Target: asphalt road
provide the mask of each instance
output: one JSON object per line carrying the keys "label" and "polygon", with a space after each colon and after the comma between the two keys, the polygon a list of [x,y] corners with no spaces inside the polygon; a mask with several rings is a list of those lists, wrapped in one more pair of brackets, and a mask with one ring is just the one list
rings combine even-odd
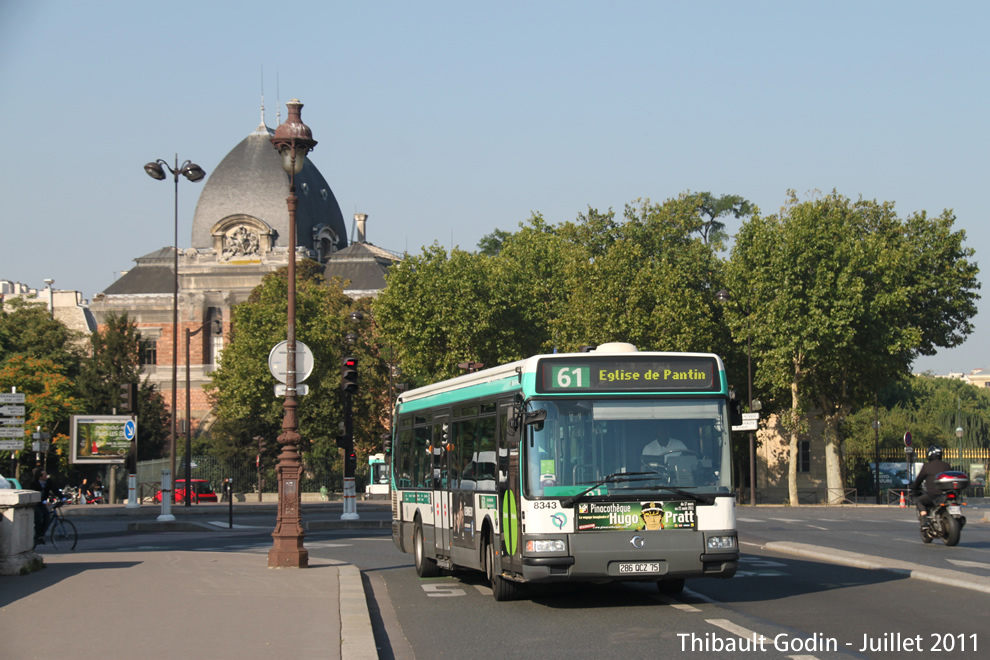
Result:
{"label": "asphalt road", "polygon": [[[768,550],[777,543],[803,543],[824,549],[876,555],[982,578],[990,576],[990,523],[981,522],[984,509],[974,507],[958,547],[920,543],[913,511],[890,507],[814,507],[786,508],[762,507],[737,509],[743,554],[741,573],[729,580],[693,580],[678,598],[663,597],[652,585],[580,585],[532,589],[525,600],[497,603],[479,573],[461,572],[427,580],[416,577],[410,555],[398,553],[387,529],[307,531],[306,545],[311,555],[346,561],[362,569],[382,658],[470,657],[480,659],[514,657],[565,658],[724,658],[731,643],[734,657],[827,658],[985,657],[990,641],[983,624],[990,594],[914,579],[903,573],[862,569]],[[121,532],[119,523],[76,519],[83,535],[79,551],[145,548],[257,553],[261,562],[270,545],[273,515],[239,513],[235,530],[224,529],[225,517],[215,520],[217,531],[154,533]],[[308,521],[334,514],[303,515]]]}

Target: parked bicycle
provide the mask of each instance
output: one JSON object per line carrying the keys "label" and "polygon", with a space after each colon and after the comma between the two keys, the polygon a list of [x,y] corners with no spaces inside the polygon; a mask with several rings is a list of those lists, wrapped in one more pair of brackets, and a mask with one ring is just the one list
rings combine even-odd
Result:
{"label": "parked bicycle", "polygon": [[[58,500],[51,505],[51,513],[47,527],[42,534],[41,538],[47,537],[50,544],[57,550],[74,550],[78,540],[77,530],[73,522],[65,518],[61,510],[64,500]],[[37,538],[35,538],[35,548],[37,545]]]}

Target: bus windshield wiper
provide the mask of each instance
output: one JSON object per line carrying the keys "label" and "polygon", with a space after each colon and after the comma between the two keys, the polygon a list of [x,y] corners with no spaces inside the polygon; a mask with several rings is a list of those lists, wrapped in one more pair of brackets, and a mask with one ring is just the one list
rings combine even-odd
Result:
{"label": "bus windshield wiper", "polygon": [[[621,483],[633,481],[648,480],[659,473],[653,471],[645,472],[630,472],[612,473],[601,480],[592,484],[590,487],[578,494],[560,499],[561,508],[571,508],[575,502],[589,493],[603,485],[610,483]],[[627,477],[639,477],[634,480]]]}
{"label": "bus windshield wiper", "polygon": [[669,486],[654,486],[647,488],[647,490],[668,491],[702,504],[710,504],[714,503],[714,498],[710,496],[701,496],[683,489]]}

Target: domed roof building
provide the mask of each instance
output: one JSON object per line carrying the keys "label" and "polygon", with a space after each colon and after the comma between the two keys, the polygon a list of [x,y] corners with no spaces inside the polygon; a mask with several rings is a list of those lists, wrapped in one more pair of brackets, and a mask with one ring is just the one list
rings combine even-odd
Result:
{"label": "domed roof building", "polygon": [[[269,140],[275,131],[262,124],[229,152],[208,179],[199,198],[194,217],[192,232],[192,247],[219,255],[219,261],[227,262],[266,253],[278,248],[285,248],[288,235],[288,214],[286,200],[289,183],[288,175],[282,168],[280,155]],[[330,187],[311,159],[307,159],[302,170],[296,177],[298,204],[296,218],[297,245],[306,248],[317,261],[324,262],[329,255],[347,245],[345,224],[337,201]]]}
{"label": "domed roof building", "polygon": [[[215,366],[230,326],[230,308],[246,299],[265,275],[287,265],[289,254],[326,264],[332,255],[348,246],[347,232],[337,200],[325,178],[309,158],[295,178],[298,203],[296,214],[296,246],[288,245],[288,209],[289,178],[270,139],[275,132],[265,125],[262,109],[262,123],[230,151],[206,180],[195,210],[190,247],[176,251],[170,245],[135,259],[135,266],[97,296],[89,306],[98,324],[103,324],[109,313],[126,313],[142,335],[142,372],[160,389],[171,404],[185,400],[185,367],[180,384],[176,380],[174,364],[185,365],[186,359],[184,331],[196,332],[189,344],[191,428],[198,430],[197,420],[208,421],[210,406],[202,389]],[[216,336],[200,329],[220,320],[224,332]],[[173,325],[173,302],[178,281],[178,319]],[[179,418],[185,417],[180,405]]]}

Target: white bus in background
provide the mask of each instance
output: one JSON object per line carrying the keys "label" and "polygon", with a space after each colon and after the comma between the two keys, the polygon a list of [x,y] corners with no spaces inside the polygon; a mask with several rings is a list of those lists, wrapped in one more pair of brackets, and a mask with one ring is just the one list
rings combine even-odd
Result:
{"label": "white bus in background", "polygon": [[389,465],[385,459],[385,454],[380,453],[378,454],[369,455],[369,473],[368,482],[365,492],[365,499],[388,499],[390,492],[390,482]]}

